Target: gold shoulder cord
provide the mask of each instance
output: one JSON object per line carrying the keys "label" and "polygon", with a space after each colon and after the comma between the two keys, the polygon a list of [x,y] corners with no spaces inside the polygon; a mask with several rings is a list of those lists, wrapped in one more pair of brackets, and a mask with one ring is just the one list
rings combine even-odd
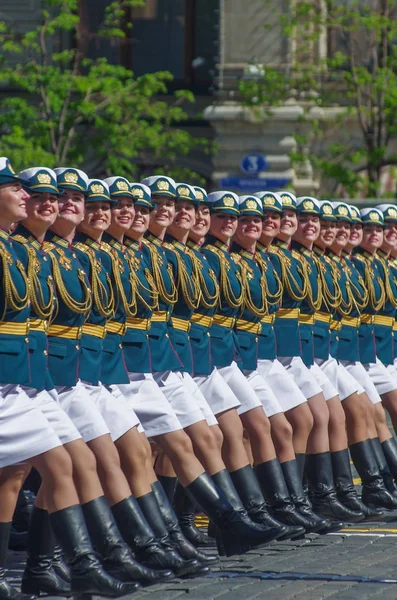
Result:
{"label": "gold shoulder cord", "polygon": [[372,309],[376,312],[382,309],[386,300],[386,294],[384,284],[382,278],[378,276],[376,279],[380,288],[380,295],[377,299],[375,288],[373,281],[375,278],[375,274],[372,268],[370,261],[366,258],[364,258],[365,266],[365,284],[367,288],[369,296],[369,303]]}
{"label": "gold shoulder cord", "polygon": [[198,307],[200,300],[200,290],[194,269],[192,275],[189,274],[184,261],[177,250],[175,250],[171,244],[165,244],[166,247],[174,252],[178,266],[178,280],[177,285],[180,286],[184,300],[190,309],[195,309]]}
{"label": "gold shoulder cord", "polygon": [[220,298],[224,298],[228,306],[235,309],[240,308],[243,304],[245,297],[244,287],[242,283],[245,279],[245,268],[240,265],[240,271],[235,272],[237,279],[239,279],[241,287],[241,293],[239,296],[235,295],[227,272],[230,270],[230,265],[224,253],[215,246],[209,245],[205,248],[218,256],[220,265],[220,275],[219,280]]}
{"label": "gold shoulder cord", "polygon": [[308,281],[304,274],[301,261],[299,261],[300,269],[302,276],[302,284],[301,286],[292,273],[290,268],[291,262],[281,249],[272,246],[270,253],[271,252],[278,256],[281,268],[281,282],[284,288],[292,299],[297,302],[302,302],[307,295],[308,285]]}
{"label": "gold shoulder cord", "polygon": [[39,317],[45,320],[50,320],[55,310],[55,305],[54,300],[55,296],[54,283],[51,275],[47,276],[46,281],[49,294],[49,300],[45,304],[43,291],[38,274],[41,269],[40,261],[37,257],[36,252],[33,247],[27,245],[28,257],[27,274],[29,283],[30,297],[35,314]]}
{"label": "gold shoulder cord", "polygon": [[385,277],[384,278],[384,284],[386,299],[391,303],[394,308],[397,308],[397,299],[394,294],[390,284],[391,271],[389,266],[384,258],[378,257],[382,265],[384,272]]}
{"label": "gold shoulder cord", "polygon": [[317,298],[314,298],[313,291],[310,279],[311,266],[303,255],[299,254],[299,259],[301,263],[302,267],[302,276],[306,279],[307,283],[307,291],[306,298],[311,308],[315,311],[319,311],[321,307],[323,299],[322,297],[321,280],[319,272],[319,269],[317,269],[317,287],[318,293]]}
{"label": "gold shoulder cord", "polygon": [[191,258],[196,279],[201,293],[200,300],[200,304],[205,307],[211,309],[218,305],[220,292],[218,282],[214,271],[210,268],[207,270],[208,274],[214,285],[215,293],[211,294],[208,288],[205,278],[203,265],[201,261],[194,252],[188,249],[187,252]]}
{"label": "gold shoulder cord", "polygon": [[21,261],[16,259],[16,266],[24,282],[26,291],[25,295],[20,296],[12,279],[12,277],[9,266],[13,264],[13,257],[7,249],[4,243],[0,242],[0,254],[3,270],[3,285],[5,301],[4,310],[1,319],[3,321],[8,306],[12,310],[18,312],[26,308],[29,304],[29,288],[28,279]]}
{"label": "gold shoulder cord", "polygon": [[265,277],[266,287],[266,296],[267,304],[271,306],[275,305],[280,304],[283,292],[283,286],[282,282],[274,268],[272,268],[272,272],[276,282],[277,287],[275,293],[271,295],[269,288],[266,275],[265,274],[269,267],[267,263],[259,253],[256,256],[257,263],[262,272],[263,276]]}
{"label": "gold shoulder cord", "polygon": [[[144,272],[147,282],[150,287],[146,287],[137,275],[138,266],[136,256],[134,250],[130,248],[127,248],[126,255],[127,261],[130,267],[130,275],[131,279],[134,283],[136,296],[147,309],[152,310],[158,308],[158,302],[159,294],[156,289],[155,282],[149,269],[145,267]],[[146,290],[151,300],[150,302],[147,302],[140,292],[140,289]]]}
{"label": "gold shoulder cord", "polygon": [[110,251],[110,255],[112,262],[112,269],[118,293],[122,301],[125,312],[127,317],[135,317],[137,313],[136,290],[136,283],[133,278],[131,274],[132,270],[129,268],[129,280],[131,287],[131,295],[132,299],[131,303],[128,302],[121,277],[120,268],[120,264],[121,260],[118,255],[117,250],[112,247]]}
{"label": "gold shoulder cord", "polygon": [[77,270],[78,278],[84,291],[84,298],[83,302],[79,302],[72,297],[67,290],[63,281],[61,270],[56,256],[54,250],[48,252],[48,255],[52,263],[53,271],[53,276],[58,294],[65,305],[71,310],[79,314],[88,313],[92,305],[92,297],[90,288],[86,284],[84,272],[80,269]]}
{"label": "gold shoulder cord", "polygon": [[97,260],[94,250],[81,242],[76,242],[75,247],[87,255],[90,263],[91,273],[91,282],[92,294],[95,306],[102,317],[109,318],[114,314],[115,302],[111,279],[108,273],[106,273],[106,279],[108,284],[109,294],[99,276],[99,273],[101,269],[101,265]]}
{"label": "gold shoulder cord", "polygon": [[[312,258],[314,258],[320,277],[322,289],[323,301],[329,310],[338,308],[341,302],[342,294],[337,278],[337,271],[335,266],[331,263],[327,257],[324,257],[324,262],[322,266],[322,259],[315,256]],[[335,290],[335,293],[331,290],[327,282],[326,274],[327,264],[330,268],[329,274],[330,273]]]}
{"label": "gold shoulder cord", "polygon": [[[261,291],[261,306],[256,306],[252,298],[251,290],[249,285],[250,277],[245,275],[242,279],[244,290],[244,307],[248,309],[253,315],[260,318],[268,314],[267,289],[267,282],[265,272],[262,265],[259,266],[261,273],[259,284]],[[253,271],[245,260],[241,258],[240,263],[247,275]],[[235,256],[233,252],[231,256]],[[240,258],[240,255],[236,255]]]}
{"label": "gold shoulder cord", "polygon": [[154,281],[154,286],[157,290],[160,297],[168,304],[173,305],[177,302],[178,296],[177,286],[175,284],[172,266],[168,261],[166,267],[169,278],[171,289],[168,293],[161,270],[161,264],[162,258],[154,245],[150,243],[146,243],[147,247],[149,248],[151,259],[152,274]]}
{"label": "gold shoulder cord", "polygon": [[361,275],[354,265],[353,266],[356,270],[358,274],[358,281],[361,287],[361,288],[354,284],[351,276],[352,272],[351,268],[348,264],[345,259],[342,259],[342,266],[347,276],[349,283],[349,290],[352,296],[352,302],[360,313],[361,313],[368,304],[369,298],[369,294],[363,279]]}

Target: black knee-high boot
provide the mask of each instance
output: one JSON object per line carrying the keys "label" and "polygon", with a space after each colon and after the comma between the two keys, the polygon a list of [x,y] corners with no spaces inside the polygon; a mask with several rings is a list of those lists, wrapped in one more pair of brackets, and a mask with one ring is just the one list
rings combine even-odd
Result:
{"label": "black knee-high boot", "polygon": [[178,485],[178,481],[177,477],[173,477],[161,475],[157,475],[157,479],[161,484],[167,496],[170,503],[173,504],[174,500],[175,492]]}
{"label": "black knee-high boot", "polygon": [[178,519],[170,503],[160,482],[156,480],[151,486],[162,516],[167,527],[171,542],[176,550],[183,558],[188,559],[194,558],[198,560],[201,564],[209,566],[217,562],[218,557],[213,555],[208,555],[195,548],[186,538],[183,534],[179,524]]}
{"label": "black knee-high boot", "polygon": [[71,569],[71,587],[74,594],[92,594],[114,598],[136,592],[141,586],[136,583],[127,583],[121,582],[109,575],[103,568],[93,549],[84,518],[83,511],[79,504],[51,513],[51,521],[55,535],[67,558]]}
{"label": "black knee-high boot", "polygon": [[103,566],[111,575],[122,581],[138,581],[144,585],[148,585],[171,579],[174,575],[171,570],[157,571],[149,568],[137,562],[134,557],[131,550],[124,541],[117,526],[106,497],[102,496],[82,505],[84,515],[87,526],[94,548],[101,556],[103,560]]}
{"label": "black knee-high boot", "polygon": [[397,498],[397,490],[383,450],[383,448],[378,437],[370,439],[378,467],[383,479],[386,488],[390,493],[393,497]]}
{"label": "black knee-high boot", "polygon": [[361,512],[353,511],[341,504],[337,498],[334,483],[331,458],[330,452],[322,452],[324,453],[310,454],[306,456],[306,471],[308,479],[309,489],[309,494],[312,504],[313,510],[317,513],[333,520],[348,522],[358,522],[364,519],[364,514]]}
{"label": "black knee-high boot", "polygon": [[[152,527],[149,523],[137,499],[131,496],[112,506],[112,511],[119,529],[124,539],[133,551],[140,563],[155,569],[171,569],[175,574],[180,575],[196,571],[199,566],[198,561],[184,561],[180,555],[174,551],[170,544],[163,546],[161,538],[165,531],[154,531]],[[154,502],[156,511],[158,512],[158,506]]]}
{"label": "black knee-high boot", "polygon": [[6,579],[6,570],[5,570],[10,533],[12,522],[5,523],[0,521],[0,600],[34,600],[36,595],[30,595],[18,592],[17,590],[10,586]]}
{"label": "black knee-high boot", "polygon": [[217,546],[220,554],[230,556],[243,553],[251,549],[262,546],[279,537],[280,533],[279,528],[270,528],[265,530],[250,520],[244,510],[235,509],[229,499],[222,493],[208,474],[203,473],[185,488],[197,504],[217,527]]}
{"label": "black knee-high boot", "polygon": [[72,595],[70,582],[65,581],[64,579],[57,575],[52,565],[55,544],[55,540],[48,511],[39,508],[35,506],[30,517],[28,536],[28,552],[26,565],[22,578],[21,590],[25,593],[39,595],[41,592],[50,595],[68,596]]}
{"label": "black knee-high boot", "polygon": [[395,482],[397,479],[397,441],[394,437],[389,439],[382,442],[382,448],[389,468]]}
{"label": "black knee-high boot", "polygon": [[212,539],[202,532],[199,529],[195,524],[195,515],[196,505],[188,495],[182,486],[178,483],[175,490],[174,497],[174,508],[183,534],[196,548],[213,546],[214,543]]}
{"label": "black knee-high boot", "polygon": [[343,505],[352,510],[364,513],[366,519],[380,518],[384,514],[383,510],[377,508],[373,509],[365,505],[358,496],[353,482],[350,464],[350,455],[348,449],[335,452],[331,452],[332,466],[336,493],[338,499]]}
{"label": "black knee-high boot", "polygon": [[350,445],[350,451],[353,462],[362,481],[362,499],[365,504],[371,507],[377,507],[389,509],[393,509],[397,508],[397,499],[393,497],[385,487],[383,479],[378,466],[371,441],[369,439]]}

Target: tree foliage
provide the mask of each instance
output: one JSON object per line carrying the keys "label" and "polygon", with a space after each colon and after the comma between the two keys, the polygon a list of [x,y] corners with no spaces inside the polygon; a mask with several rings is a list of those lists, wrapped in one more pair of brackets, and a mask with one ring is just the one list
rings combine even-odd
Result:
{"label": "tree foliage", "polygon": [[0,95],[0,129],[2,153],[10,157],[18,169],[38,164],[50,167],[66,165],[87,168],[98,176],[117,173],[132,178],[142,176],[145,165],[156,164],[165,166],[168,173],[182,177],[188,175],[199,181],[199,175],[176,168],[176,158],[187,154],[197,146],[209,151],[207,140],[193,137],[181,127],[187,117],[183,104],[194,102],[194,97],[190,91],[181,90],[165,97],[172,75],[168,72],[149,73],[139,77],[119,64],[113,64],[105,57],[91,58],[87,48],[91,45],[111,44],[113,48],[119,44],[128,43],[126,36],[129,25],[125,23],[125,9],[132,6],[142,6],[145,0],[120,0],[109,2],[100,25],[94,32],[87,31],[81,21],[79,0],[43,0],[41,22],[32,30],[20,33],[10,29],[10,24],[0,21],[0,83],[8,92]]}
{"label": "tree foliage", "polygon": [[[302,124],[303,138],[294,159],[298,160],[309,157],[313,165],[325,176],[333,179],[335,186],[341,183],[349,194],[365,193],[369,196],[379,196],[381,192],[381,178],[383,169],[397,164],[397,154],[391,144],[397,133],[397,3],[393,0],[301,0],[288,2],[288,12],[279,15],[283,30],[294,49],[287,69],[263,68],[261,77],[241,79],[240,88],[244,103],[256,110],[261,106],[268,110],[293,98],[306,108]],[[352,136],[351,122],[355,124],[361,136]],[[281,8],[278,0],[267,0],[276,10]],[[324,56],[315,51],[322,43],[326,51]],[[321,147],[326,149],[325,153],[318,152]]]}

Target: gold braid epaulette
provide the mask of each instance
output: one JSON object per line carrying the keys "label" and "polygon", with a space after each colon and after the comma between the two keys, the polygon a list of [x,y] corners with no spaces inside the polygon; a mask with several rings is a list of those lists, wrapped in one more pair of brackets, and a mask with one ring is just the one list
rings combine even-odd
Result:
{"label": "gold braid epaulette", "polygon": [[155,245],[148,240],[144,239],[143,242],[149,250],[151,259],[152,274],[155,284],[157,290],[161,299],[168,304],[173,305],[177,302],[178,296],[177,286],[175,285],[174,276],[171,263],[167,262],[166,268],[168,275],[171,289],[168,293],[161,269],[162,259]]}
{"label": "gold braid epaulette", "polygon": [[3,278],[4,304],[4,311],[1,320],[3,320],[6,313],[7,307],[9,307],[14,311],[19,312],[28,306],[30,302],[29,295],[29,288],[28,279],[25,271],[23,265],[20,260],[16,260],[16,266],[24,282],[26,291],[25,295],[21,296],[18,292],[12,278],[10,270],[10,265],[13,264],[13,260],[12,256],[7,249],[4,243],[0,241],[0,258],[3,269]]}
{"label": "gold braid epaulette", "polygon": [[177,288],[181,290],[186,305],[191,309],[195,309],[198,307],[200,299],[200,291],[197,279],[193,269],[193,273],[190,275],[186,267],[186,265],[178,251],[174,248],[172,244],[165,242],[163,246],[174,253],[178,265],[177,284]]}
{"label": "gold braid epaulette", "polygon": [[14,234],[13,236],[12,234],[11,240],[14,241],[14,240],[22,244],[26,244],[29,243],[29,240],[25,237],[20,234]]}
{"label": "gold braid epaulette", "polygon": [[[228,272],[230,269],[230,265],[225,255],[225,253],[214,245],[209,244],[204,248],[217,256],[219,260],[220,268],[219,283],[220,297],[225,299],[226,303],[232,308],[241,308],[244,302],[244,287],[241,282],[245,279],[244,275],[245,271],[241,271],[241,265],[240,268],[240,272],[236,272],[236,277],[239,279],[241,287],[241,293],[238,297],[234,293],[228,276]],[[230,256],[232,260],[232,255],[230,255]]]}
{"label": "gold braid epaulette", "polygon": [[92,294],[95,306],[101,316],[109,319],[114,313],[115,303],[113,289],[110,275],[106,273],[106,279],[108,286],[109,294],[99,276],[102,266],[96,257],[94,249],[81,242],[76,242],[74,247],[85,254],[89,259],[91,270],[91,282]]}

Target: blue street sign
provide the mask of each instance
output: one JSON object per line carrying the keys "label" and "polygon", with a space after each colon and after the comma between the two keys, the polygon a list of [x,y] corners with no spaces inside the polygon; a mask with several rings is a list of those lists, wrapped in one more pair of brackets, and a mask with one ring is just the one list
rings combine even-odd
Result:
{"label": "blue street sign", "polygon": [[232,176],[221,179],[220,186],[225,189],[250,191],[251,192],[270,190],[269,191],[279,190],[285,188],[290,183],[291,179],[289,178],[250,178],[244,177]]}
{"label": "blue street sign", "polygon": [[259,153],[251,153],[242,158],[240,165],[241,171],[245,174],[252,175],[256,175],[267,168],[267,163],[266,158],[263,154]]}

